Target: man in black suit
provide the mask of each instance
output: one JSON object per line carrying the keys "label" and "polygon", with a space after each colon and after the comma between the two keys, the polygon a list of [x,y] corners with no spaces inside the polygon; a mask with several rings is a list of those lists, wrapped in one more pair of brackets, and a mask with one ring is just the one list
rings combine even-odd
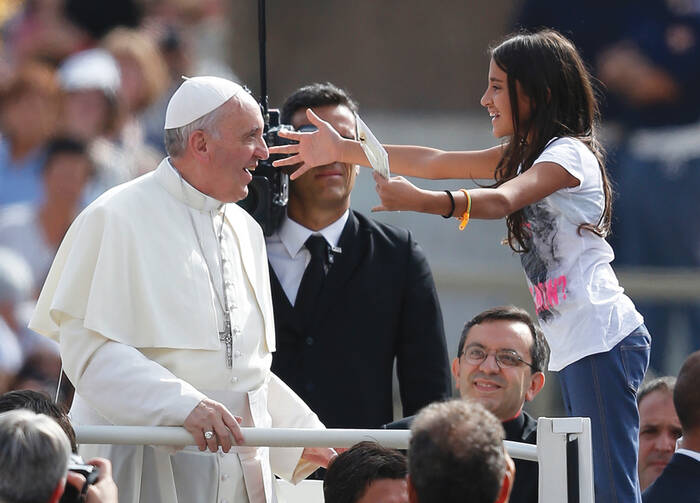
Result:
{"label": "man in black suit", "polygon": [[[457,356],[452,363],[452,371],[460,397],[481,403],[502,422],[506,440],[536,444],[537,421],[523,410],[524,403],[533,399],[543,387],[545,380],[544,372],[549,360],[549,347],[542,333],[525,310],[512,306],[491,308],[479,314],[466,323],[459,341]],[[538,466],[536,462],[516,459],[516,479],[510,499],[511,503],[538,503]],[[413,418],[409,417],[384,426],[390,429],[410,428]]]}
{"label": "man in black suit", "polygon": [[[404,415],[413,414],[429,403],[449,397],[450,380],[442,317],[431,272],[425,257],[408,231],[376,222],[350,208],[350,196],[358,169],[355,165],[336,163],[309,171],[291,183],[287,215],[277,232],[267,239],[278,349],[273,357],[272,369],[314,410],[327,427],[376,428],[392,420],[392,370],[395,359]],[[281,115],[282,122],[303,130],[311,127],[304,111],[309,107],[345,137],[356,138],[355,104],[344,91],[330,84],[314,84],[297,90],[285,102]]]}
{"label": "man in black suit", "polygon": [[662,473],[656,480],[642,495],[643,503],[666,503],[680,501],[695,503],[700,503],[700,394],[697,389],[700,381],[700,351],[695,351],[685,361],[679,373],[673,393],[674,405],[682,428],[682,437],[679,441],[680,445]]}

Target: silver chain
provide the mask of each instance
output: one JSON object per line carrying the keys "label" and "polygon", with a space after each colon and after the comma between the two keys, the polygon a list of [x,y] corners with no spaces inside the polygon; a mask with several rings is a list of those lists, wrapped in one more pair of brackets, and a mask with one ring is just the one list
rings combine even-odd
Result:
{"label": "silver chain", "polygon": [[[219,252],[221,271],[221,284],[223,297],[223,301],[218,291],[208,262],[203,247],[202,243],[189,206],[186,205],[186,210],[190,220],[198,245],[201,254],[213,289],[217,300],[224,314],[224,323],[225,327],[228,322],[229,310],[228,310],[223,268],[223,252],[220,241],[223,235],[223,227],[225,219],[226,209],[225,205],[218,234],[218,237],[213,226],[212,228],[218,243],[217,247]],[[185,198],[184,187],[184,182],[182,176],[178,171],[183,199]]]}

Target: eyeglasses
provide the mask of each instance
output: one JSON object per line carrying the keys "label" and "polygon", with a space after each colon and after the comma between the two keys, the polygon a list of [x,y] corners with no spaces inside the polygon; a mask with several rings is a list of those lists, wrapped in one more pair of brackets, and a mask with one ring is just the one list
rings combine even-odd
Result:
{"label": "eyeglasses", "polygon": [[[524,364],[530,367],[534,371],[538,370],[531,364],[522,359],[515,351],[502,349],[494,351],[494,357],[499,368],[512,368],[520,366]],[[462,353],[467,361],[474,365],[478,365],[485,361],[490,353],[479,347],[471,347],[465,349]]]}

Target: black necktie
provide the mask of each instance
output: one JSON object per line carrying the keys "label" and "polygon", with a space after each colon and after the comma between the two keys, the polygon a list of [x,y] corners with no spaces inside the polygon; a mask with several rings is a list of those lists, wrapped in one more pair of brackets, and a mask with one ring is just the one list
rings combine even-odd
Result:
{"label": "black necktie", "polygon": [[328,245],[324,237],[320,235],[312,235],[306,240],[305,245],[311,255],[311,259],[305,271],[300,284],[295,302],[295,310],[297,310],[305,321],[309,321],[314,311],[325,278],[328,255]]}

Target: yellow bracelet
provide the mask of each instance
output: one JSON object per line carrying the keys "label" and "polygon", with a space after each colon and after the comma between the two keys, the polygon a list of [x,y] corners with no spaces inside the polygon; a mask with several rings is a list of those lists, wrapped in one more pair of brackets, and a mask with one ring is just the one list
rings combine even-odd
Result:
{"label": "yellow bracelet", "polygon": [[463,188],[459,190],[464,193],[466,197],[467,201],[467,207],[461,218],[459,218],[460,222],[459,229],[460,231],[464,229],[467,225],[469,221],[471,208],[471,197],[468,191]]}

